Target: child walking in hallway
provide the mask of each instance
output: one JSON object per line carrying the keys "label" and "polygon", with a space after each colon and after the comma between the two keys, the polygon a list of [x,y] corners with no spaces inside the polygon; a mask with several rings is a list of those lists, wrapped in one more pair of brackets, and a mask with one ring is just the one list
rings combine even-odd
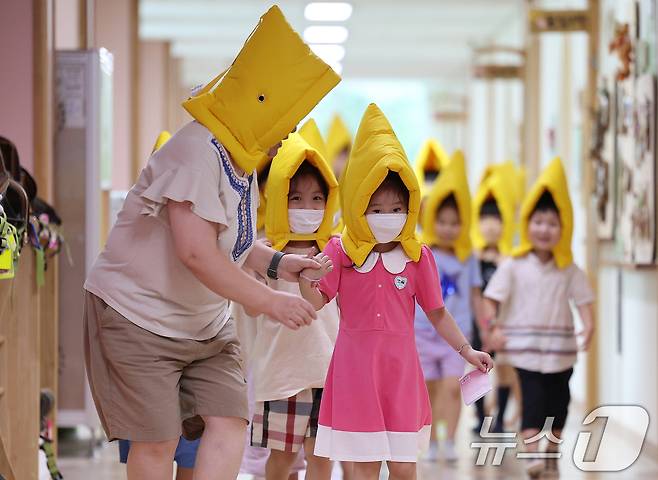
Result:
{"label": "child walking in hallway", "polygon": [[[509,162],[488,166],[478,188],[473,201],[473,222],[471,235],[473,244],[479,258],[482,275],[482,286],[484,290],[500,264],[511,254],[516,230],[516,211],[522,199],[522,180],[523,176],[515,165]],[[510,393],[514,393],[515,400],[520,401],[520,389],[514,367],[508,364],[502,363],[497,358],[496,365],[496,418],[491,430],[497,434],[505,430],[504,420]],[[479,325],[474,316],[473,321],[473,346],[478,349],[491,350],[486,343],[489,325]],[[485,407],[485,398],[480,399],[475,403],[478,420],[474,433],[480,434],[484,419],[487,414]]]}
{"label": "child walking in hallway", "polygon": [[[528,452],[538,452],[539,432],[552,420],[547,451],[556,453],[561,433],[566,421],[570,399],[569,381],[577,358],[578,344],[571,311],[570,301],[576,306],[583,325],[581,349],[586,350],[593,335],[592,305],[594,296],[585,274],[573,262],[571,248],[573,217],[566,179],[561,161],[555,158],[542,174],[524,201],[521,211],[521,241],[514,257],[503,262],[491,280],[485,292],[485,314],[495,319],[490,336],[490,343],[501,359],[516,367],[522,390],[522,434]],[[539,477],[544,471],[557,474],[557,458],[529,459],[526,469],[530,477]]]}
{"label": "child walking in hallway", "polygon": [[[267,480],[287,480],[303,446],[307,462],[306,479],[329,480],[331,476],[331,461],[313,454],[322,392],[338,329],[338,312],[336,303],[332,302],[319,311],[317,320],[304,329],[294,331],[282,328],[276,323],[264,316],[259,317],[250,359],[254,393],[256,403],[251,430],[251,446],[270,449],[265,472]],[[281,252],[315,256],[329,241],[338,202],[338,185],[331,168],[320,153],[324,148],[311,146],[310,142],[322,142],[317,127],[309,141],[294,132],[284,143],[271,165],[266,191],[267,202],[265,224],[266,237],[274,249]],[[280,280],[267,279],[269,287],[300,296],[299,284]]]}
{"label": "child walking in hallway", "polygon": [[[480,312],[482,282],[479,263],[471,251],[470,232],[471,207],[464,161],[461,152],[456,152],[450,162],[445,166],[425,200],[421,223],[423,241],[431,247],[431,253],[440,274],[441,286],[447,310],[451,312],[461,332],[470,341],[472,333],[472,317]],[[434,419],[432,436],[427,459],[435,462],[439,455],[446,461],[456,461],[458,457],[455,447],[455,435],[461,411],[462,402],[459,379],[464,373],[465,361],[435,329],[432,321],[418,308],[415,317],[415,327],[417,347],[430,396]],[[445,433],[436,431],[437,424],[445,427]],[[437,440],[439,436],[443,436],[440,449]]]}
{"label": "child walking in hallway", "polygon": [[322,265],[321,274],[333,263],[333,270],[317,284],[313,280],[319,272],[305,271],[299,279],[303,296],[318,310],[337,297],[342,321],[327,378],[321,406],[315,455],[354,463],[354,477],[358,479],[378,479],[382,461],[387,461],[391,479],[415,479],[417,455],[428,448],[431,422],[431,408],[415,344],[413,321],[416,302],[422,307],[438,332],[459,355],[482,371],[488,371],[493,365],[488,354],[473,350],[443,303],[436,265],[429,249],[421,245],[415,236],[420,200],[420,188],[404,152],[387,120],[377,106],[371,103],[363,116],[347,168],[342,189],[343,213],[346,226],[342,238],[332,238],[323,252],[316,257]]}

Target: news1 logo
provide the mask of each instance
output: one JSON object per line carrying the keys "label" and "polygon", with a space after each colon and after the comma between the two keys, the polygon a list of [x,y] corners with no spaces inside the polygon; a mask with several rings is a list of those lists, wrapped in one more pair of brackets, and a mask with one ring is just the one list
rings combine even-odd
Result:
{"label": "news1 logo", "polygon": [[[644,407],[637,405],[606,405],[598,407],[588,414],[580,425],[586,428],[579,431],[572,457],[575,466],[582,471],[591,472],[618,472],[631,466],[639,457],[647,434],[649,423],[649,414]],[[502,463],[506,450],[515,450],[518,446],[516,432],[490,432],[492,417],[485,417],[480,433],[483,441],[471,443],[471,448],[479,450],[476,460],[476,466],[486,465],[489,451],[494,451],[491,465],[498,466]],[[554,417],[547,417],[543,428],[538,434],[523,441],[524,444],[536,442],[546,438],[555,445],[562,444],[564,440],[555,438],[553,425]],[[550,452],[516,452],[516,459],[536,459],[561,458],[562,453],[558,451]],[[635,435],[628,435],[619,427],[623,424],[632,426]]]}
{"label": "news1 logo", "polygon": [[[615,472],[623,470],[631,466],[639,456],[645,440],[649,424],[649,415],[646,409],[637,405],[605,405],[595,409],[586,416],[582,423],[583,426],[590,425],[598,419],[603,419],[606,423],[603,429],[601,429],[599,438],[594,437],[592,432],[579,432],[573,454],[573,460],[576,467],[583,471],[594,472]],[[623,438],[610,430],[608,419],[623,420],[624,424],[633,426],[633,430],[640,435],[624,435]]]}

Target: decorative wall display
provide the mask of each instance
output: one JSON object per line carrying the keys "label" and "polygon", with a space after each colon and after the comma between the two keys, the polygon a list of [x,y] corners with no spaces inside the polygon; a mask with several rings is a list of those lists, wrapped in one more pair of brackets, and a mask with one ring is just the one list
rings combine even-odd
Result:
{"label": "decorative wall display", "polygon": [[[614,22],[614,33],[609,32],[609,52],[614,59],[605,70],[616,79],[614,150],[616,159],[615,169],[613,175],[616,180],[614,229],[618,247],[619,260],[632,265],[650,265],[654,263],[656,251],[656,91],[655,63],[650,53],[655,42],[653,28],[654,14],[650,1],[643,0],[633,4],[633,11],[626,17],[627,23]],[[610,232],[604,229],[600,224],[599,234]],[[600,193],[597,188],[597,201]]]}
{"label": "decorative wall display", "polygon": [[634,59],[634,51],[631,36],[630,27],[628,23],[620,23],[615,26],[615,34],[608,47],[610,53],[616,53],[619,60],[619,66],[616,72],[616,81],[623,81],[629,78],[632,72],[631,66]]}
{"label": "decorative wall display", "polygon": [[629,248],[624,250],[630,253],[629,260],[638,265],[653,264],[655,257],[656,231],[656,186],[656,79],[654,75],[644,74],[637,79],[635,97],[636,101],[635,112],[635,153],[629,192],[625,210],[629,216],[631,239]]}
{"label": "decorative wall display", "polygon": [[616,174],[617,185],[616,190],[616,235],[624,261],[632,262],[632,234],[631,211],[632,204],[630,195],[632,191],[635,157],[634,112],[635,101],[634,94],[634,80],[630,78],[622,82],[618,82],[616,88],[617,97],[616,102],[616,165],[617,169]]}
{"label": "decorative wall display", "polygon": [[610,240],[614,239],[615,217],[615,194],[616,190],[615,179],[615,137],[616,99],[614,83],[603,77],[597,96],[597,108],[595,112],[593,136],[590,156],[594,162],[595,174],[595,188],[594,193],[598,238],[602,240]]}

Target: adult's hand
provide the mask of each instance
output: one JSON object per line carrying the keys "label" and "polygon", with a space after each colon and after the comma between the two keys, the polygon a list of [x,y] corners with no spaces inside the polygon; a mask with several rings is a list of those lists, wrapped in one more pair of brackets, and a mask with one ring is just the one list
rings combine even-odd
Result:
{"label": "adult's hand", "polygon": [[[279,278],[293,282],[297,282],[299,278],[299,273],[306,268],[312,269],[316,269],[320,267],[318,263],[314,260],[305,256],[292,254],[287,254],[280,260],[277,273]],[[269,266],[276,251],[271,248],[261,241],[257,241],[254,245],[246,260],[244,265],[254,270],[265,277]]]}
{"label": "adult's hand", "polygon": [[316,317],[316,312],[309,302],[296,295],[285,292],[277,291],[272,294],[270,302],[268,302],[268,311],[265,313],[272,319],[279,322],[285,326],[297,331],[300,327],[310,325]]}
{"label": "adult's hand", "polygon": [[322,265],[313,258],[306,256],[291,254],[286,254],[281,260],[279,264],[278,273],[279,278],[292,282],[297,282],[299,279],[299,275],[302,270],[309,269],[313,270],[320,269]]}

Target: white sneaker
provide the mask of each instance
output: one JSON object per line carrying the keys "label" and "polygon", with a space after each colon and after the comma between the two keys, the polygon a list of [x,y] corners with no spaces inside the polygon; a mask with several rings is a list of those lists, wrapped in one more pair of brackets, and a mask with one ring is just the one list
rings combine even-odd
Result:
{"label": "white sneaker", "polygon": [[423,459],[429,462],[437,462],[438,458],[438,445],[436,441],[432,441],[429,446],[429,449],[425,454]]}
{"label": "white sneaker", "polygon": [[453,462],[457,461],[459,457],[455,448],[455,444],[454,440],[444,440],[441,444],[439,451],[442,459],[447,462]]}

